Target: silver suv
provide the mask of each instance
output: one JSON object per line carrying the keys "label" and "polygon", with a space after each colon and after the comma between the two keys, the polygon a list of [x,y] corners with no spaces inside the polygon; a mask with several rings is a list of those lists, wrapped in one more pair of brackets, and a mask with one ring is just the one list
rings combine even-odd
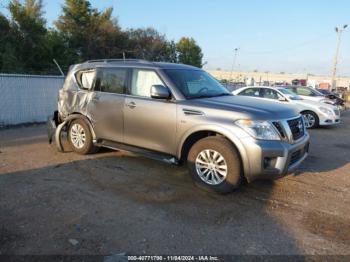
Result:
{"label": "silver suv", "polygon": [[49,136],[50,140],[54,137],[58,149],[62,152],[61,137],[62,131],[67,131],[69,143],[74,151],[80,154],[86,154],[94,152],[100,147],[132,151],[175,164],[186,163],[194,180],[200,185],[216,191],[226,193],[238,187],[243,180],[250,182],[259,178],[278,178],[291,172],[308,156],[309,138],[302,118],[294,108],[289,106],[245,97],[234,96],[218,82],[203,70],[190,66],[179,64],[150,62],[141,60],[95,60],[71,66],[63,87],[59,93],[58,110],[49,121]]}

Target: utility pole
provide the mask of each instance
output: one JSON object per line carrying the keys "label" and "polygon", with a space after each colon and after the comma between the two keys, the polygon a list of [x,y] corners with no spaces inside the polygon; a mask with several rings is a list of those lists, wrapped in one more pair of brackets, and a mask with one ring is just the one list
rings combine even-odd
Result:
{"label": "utility pole", "polygon": [[342,25],[344,26],[340,28],[336,27],[335,30],[337,34],[337,40],[336,51],[334,59],[334,64],[333,64],[331,88],[335,88],[337,92],[336,81],[336,73],[338,61],[338,58],[340,46],[342,33],[347,27],[347,25]]}
{"label": "utility pole", "polygon": [[237,55],[239,48],[235,48],[234,50],[235,54],[234,52],[234,57],[232,66],[229,80],[230,81],[232,80],[232,76],[236,61],[237,57]]}

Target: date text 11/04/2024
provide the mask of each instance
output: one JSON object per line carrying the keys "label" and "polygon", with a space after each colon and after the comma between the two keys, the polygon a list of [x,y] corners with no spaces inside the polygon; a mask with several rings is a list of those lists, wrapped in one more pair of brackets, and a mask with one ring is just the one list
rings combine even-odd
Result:
{"label": "date text 11/04/2024", "polygon": [[215,256],[210,256],[203,255],[199,256],[128,256],[128,261],[218,261],[220,260],[219,257]]}

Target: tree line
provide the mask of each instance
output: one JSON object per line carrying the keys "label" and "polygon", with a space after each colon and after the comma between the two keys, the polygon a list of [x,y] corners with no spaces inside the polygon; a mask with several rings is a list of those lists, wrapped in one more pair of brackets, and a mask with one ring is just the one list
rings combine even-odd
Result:
{"label": "tree line", "polygon": [[177,42],[168,39],[165,35],[150,27],[124,30],[119,26],[118,21],[112,14],[114,8],[109,8],[101,11],[93,7],[88,0],[65,0],[60,16],[53,23],[53,27],[48,27],[44,14],[42,0],[11,0],[6,7],[9,12],[8,17],[0,11],[0,73],[53,74],[60,73],[52,60],[55,59],[66,73],[70,65],[93,59],[120,58],[132,58],[189,64],[202,68],[202,59],[203,55],[201,49],[193,38],[183,37]]}

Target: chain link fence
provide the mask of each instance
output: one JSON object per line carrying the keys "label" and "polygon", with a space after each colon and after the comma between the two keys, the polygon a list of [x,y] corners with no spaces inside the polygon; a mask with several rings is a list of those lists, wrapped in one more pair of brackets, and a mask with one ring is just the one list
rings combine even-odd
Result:
{"label": "chain link fence", "polygon": [[16,74],[0,74],[0,127],[28,123],[37,123],[46,121],[48,116],[53,113],[54,110],[57,110],[57,101],[59,89],[63,86],[64,80],[63,76],[24,75]]}

